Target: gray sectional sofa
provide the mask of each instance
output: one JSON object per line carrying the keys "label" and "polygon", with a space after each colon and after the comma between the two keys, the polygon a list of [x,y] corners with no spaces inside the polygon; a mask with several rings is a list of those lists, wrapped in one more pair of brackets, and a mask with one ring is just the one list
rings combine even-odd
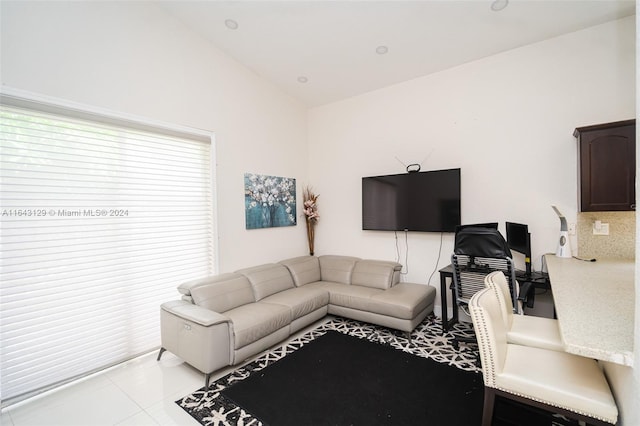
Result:
{"label": "gray sectional sofa", "polygon": [[432,286],[399,281],[401,266],[398,262],[359,259],[355,257],[327,255],[298,257],[271,264],[262,265],[184,283],[178,287],[183,299],[164,303],[161,307],[161,334],[162,344],[158,359],[166,349],[205,374],[205,384],[208,388],[210,374],[226,366],[238,364],[286,339],[292,334],[330,314],[372,323],[403,331],[410,337],[410,333],[433,309],[436,291]]}

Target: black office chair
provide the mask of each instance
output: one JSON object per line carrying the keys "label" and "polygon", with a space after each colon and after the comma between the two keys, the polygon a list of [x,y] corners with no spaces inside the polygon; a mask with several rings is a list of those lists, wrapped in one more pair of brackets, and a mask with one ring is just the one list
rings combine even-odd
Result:
{"label": "black office chair", "polygon": [[[462,309],[469,316],[468,303],[472,296],[477,292],[485,288],[484,278],[493,271],[502,271],[507,278],[512,298],[512,303],[514,307],[514,313],[521,313],[522,306],[526,304],[528,295],[536,289],[528,282],[520,288],[516,278],[516,272],[510,251],[505,240],[498,230],[492,227],[478,226],[466,226],[460,228],[455,234],[454,252],[451,258],[451,262],[453,269],[453,282],[457,308]],[[455,347],[459,343],[475,343],[475,339],[469,338],[461,338],[455,337],[454,342]]]}

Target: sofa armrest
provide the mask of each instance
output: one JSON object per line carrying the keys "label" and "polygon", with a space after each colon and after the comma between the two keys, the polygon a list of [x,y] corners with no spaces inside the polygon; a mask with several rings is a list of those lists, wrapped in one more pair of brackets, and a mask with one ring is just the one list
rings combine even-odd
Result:
{"label": "sofa armrest", "polygon": [[221,314],[181,300],[163,303],[161,307],[161,347],[173,353],[194,367],[207,374],[232,364],[233,359],[233,349],[232,324],[229,318]]}
{"label": "sofa armrest", "polygon": [[216,312],[187,302],[183,300],[177,300],[164,303],[161,305],[161,309],[182,318],[196,323],[206,327],[213,325],[231,321],[228,317]]}

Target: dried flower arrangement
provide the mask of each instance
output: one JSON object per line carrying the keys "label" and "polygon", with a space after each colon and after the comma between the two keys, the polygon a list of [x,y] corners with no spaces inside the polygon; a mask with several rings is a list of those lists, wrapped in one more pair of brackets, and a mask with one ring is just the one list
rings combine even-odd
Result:
{"label": "dried flower arrangement", "polygon": [[317,203],[318,196],[320,195],[313,192],[311,187],[308,186],[303,189],[303,195],[304,205],[303,212],[306,218],[307,233],[310,255],[314,255],[314,244],[315,226],[319,218]]}

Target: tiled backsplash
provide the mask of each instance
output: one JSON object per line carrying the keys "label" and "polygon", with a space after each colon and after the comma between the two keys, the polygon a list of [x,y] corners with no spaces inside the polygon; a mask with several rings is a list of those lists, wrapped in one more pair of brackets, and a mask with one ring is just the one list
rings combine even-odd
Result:
{"label": "tiled backsplash", "polygon": [[[584,212],[578,213],[577,228],[577,233],[578,251],[577,256],[585,258],[596,258],[631,259],[635,259],[635,212]],[[593,235],[593,225],[596,220],[609,224],[609,235]]]}

